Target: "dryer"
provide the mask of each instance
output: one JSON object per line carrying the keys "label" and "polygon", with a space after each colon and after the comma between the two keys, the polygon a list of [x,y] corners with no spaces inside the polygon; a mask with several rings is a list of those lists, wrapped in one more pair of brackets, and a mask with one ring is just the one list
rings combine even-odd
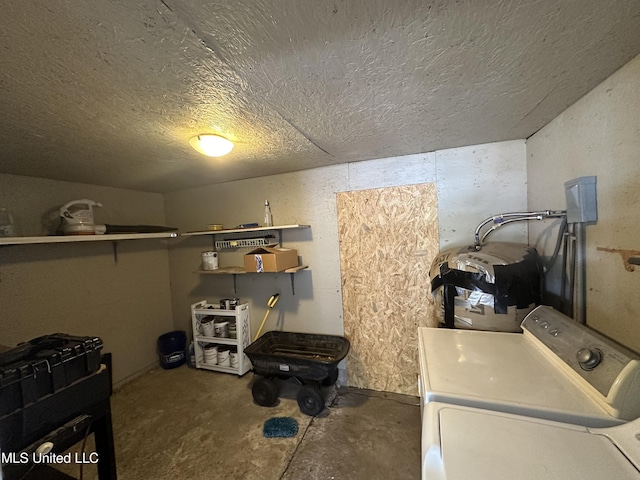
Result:
{"label": "dryer", "polygon": [[423,431],[423,478],[431,480],[527,480],[534,479],[557,480],[599,480],[607,478],[619,480],[640,480],[640,420],[613,427],[598,429],[463,406],[430,402],[425,408],[426,427]]}

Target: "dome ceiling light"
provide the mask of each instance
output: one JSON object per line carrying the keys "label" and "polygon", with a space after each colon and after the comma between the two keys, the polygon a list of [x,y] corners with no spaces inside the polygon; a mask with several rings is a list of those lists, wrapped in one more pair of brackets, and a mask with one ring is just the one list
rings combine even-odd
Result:
{"label": "dome ceiling light", "polygon": [[190,145],[199,152],[207,156],[218,157],[228,154],[234,148],[234,144],[229,140],[220,136],[212,134],[202,134],[194,137],[189,140]]}

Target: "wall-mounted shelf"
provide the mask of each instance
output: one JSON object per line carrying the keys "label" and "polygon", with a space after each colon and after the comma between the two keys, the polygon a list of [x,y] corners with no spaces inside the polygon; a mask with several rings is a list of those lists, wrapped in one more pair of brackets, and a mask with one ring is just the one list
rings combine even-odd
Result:
{"label": "wall-mounted shelf", "polygon": [[[290,225],[284,225],[227,229],[217,230],[195,231],[187,232],[180,235],[183,236],[189,236],[210,235],[214,236],[214,245],[217,250],[223,249],[249,248],[267,244],[266,236],[251,236],[250,233],[267,232],[278,232],[278,244],[281,244],[283,230],[300,229],[308,229],[311,225],[292,224]],[[232,275],[234,293],[237,293],[237,288],[236,275],[241,274],[254,273],[256,272],[246,272],[243,266],[233,266],[229,267],[222,267],[215,270],[201,270],[196,273],[207,275]],[[292,292],[295,296],[295,289],[294,274],[309,267],[306,265],[301,265],[284,270],[281,272],[265,272],[268,273],[286,273],[290,274]],[[216,241],[217,235],[222,240]]]}
{"label": "wall-mounted shelf", "polygon": [[161,233],[120,234],[84,235],[63,235],[41,236],[19,237],[12,237],[0,238],[0,246],[5,245],[46,244],[55,243],[99,242],[100,241],[114,241],[144,239],[171,238],[178,237],[180,234],[176,232],[165,232]]}
{"label": "wall-mounted shelf", "polygon": [[[203,274],[225,275],[226,274],[257,274],[257,272],[246,272],[245,268],[240,266],[232,266],[230,267],[222,267],[215,270],[199,270],[198,273]],[[268,273],[288,273],[292,274],[298,272],[309,267],[306,265],[300,265],[295,267],[289,268],[280,272],[263,272],[259,274]]]}
{"label": "wall-mounted shelf", "polygon": [[230,267],[222,267],[215,270],[200,270],[196,273],[204,274],[225,275],[233,274],[231,275],[242,274],[246,274],[245,268],[238,266],[232,266]]}
{"label": "wall-mounted shelf", "polygon": [[310,228],[310,225],[285,225],[283,226],[261,227],[239,229],[213,230],[180,233],[176,232],[148,233],[116,234],[84,235],[69,235],[29,236],[7,237],[0,238],[0,246],[7,245],[16,245],[39,244],[62,243],[91,242],[132,240],[170,238],[175,238],[183,236],[211,235],[246,232],[255,232],[272,230],[282,230],[300,228]]}
{"label": "wall-mounted shelf", "polygon": [[261,232],[279,230],[297,229],[310,228],[310,225],[291,224],[293,225],[286,225],[263,227],[240,228],[232,229],[215,230],[197,231],[193,231],[181,233],[181,236],[215,235],[220,235],[238,233],[257,232]]}
{"label": "wall-mounted shelf", "polygon": [[174,238],[178,237],[180,233],[174,232],[162,232],[160,233],[117,234],[79,235],[63,235],[41,236],[19,237],[12,237],[0,238],[0,246],[22,245],[43,244],[75,243],[84,242],[103,242],[108,241],[112,242],[114,262],[118,263],[118,253],[117,242],[127,240]]}
{"label": "wall-mounted shelf", "polygon": [[[200,270],[196,273],[208,275],[233,275],[234,293],[237,293],[236,275],[241,274],[254,274],[263,275],[266,273],[248,272],[243,267],[237,266],[232,266],[230,267],[222,267],[215,270]],[[292,294],[295,295],[294,274],[309,267],[306,265],[298,265],[300,266],[292,267],[280,272],[265,272],[268,273],[286,273],[290,274],[291,282]]]}
{"label": "wall-mounted shelf", "polygon": [[[292,224],[288,225],[217,230],[195,231],[182,233],[176,232],[146,233],[116,234],[82,235],[70,235],[32,236],[0,238],[0,246],[42,244],[72,243],[85,242],[102,242],[109,241],[113,242],[114,260],[117,264],[118,259],[117,242],[127,240],[157,239],[207,235],[243,234],[253,232],[279,231],[293,229],[301,229],[310,228],[309,225]],[[212,271],[199,271],[203,274],[222,274],[233,275],[234,281],[234,292],[236,292],[236,274],[246,274],[244,267],[225,267]],[[294,291],[293,273],[308,267],[306,266],[299,266],[283,271],[291,274],[292,291]],[[246,239],[241,239],[240,242],[250,242]],[[247,246],[243,244],[238,246]]]}

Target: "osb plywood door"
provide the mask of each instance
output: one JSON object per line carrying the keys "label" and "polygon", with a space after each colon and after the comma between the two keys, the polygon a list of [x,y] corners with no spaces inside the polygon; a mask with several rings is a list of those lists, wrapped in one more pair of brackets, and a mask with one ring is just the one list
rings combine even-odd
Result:
{"label": "osb plywood door", "polygon": [[422,326],[434,326],[434,303],[430,292],[429,267],[438,252],[437,196],[435,183],[338,193],[337,200],[345,336],[351,341],[351,349],[347,361],[348,381],[351,386],[389,392],[417,395],[418,355],[417,327]]}

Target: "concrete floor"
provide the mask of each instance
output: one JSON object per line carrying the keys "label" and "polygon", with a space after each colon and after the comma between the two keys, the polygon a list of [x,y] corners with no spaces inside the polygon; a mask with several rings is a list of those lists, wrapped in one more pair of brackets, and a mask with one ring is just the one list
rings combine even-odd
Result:
{"label": "concrete floor", "polygon": [[[414,397],[356,389],[330,387],[325,390],[327,408],[316,418],[300,414],[296,399],[298,387],[292,381],[282,381],[279,405],[270,408],[257,406],[251,397],[252,373],[241,377],[183,367],[171,370],[156,369],[126,384],[112,396],[112,406],[118,476],[119,480],[156,479],[240,479],[244,480],[317,479],[420,479],[420,413],[418,398]],[[264,438],[261,427],[268,418],[289,415],[299,423],[299,433],[293,438]],[[96,479],[97,475],[94,466],[85,466],[84,479]],[[66,473],[78,476],[78,465],[66,465],[61,469]],[[84,452],[91,452],[94,447],[90,438]]]}

